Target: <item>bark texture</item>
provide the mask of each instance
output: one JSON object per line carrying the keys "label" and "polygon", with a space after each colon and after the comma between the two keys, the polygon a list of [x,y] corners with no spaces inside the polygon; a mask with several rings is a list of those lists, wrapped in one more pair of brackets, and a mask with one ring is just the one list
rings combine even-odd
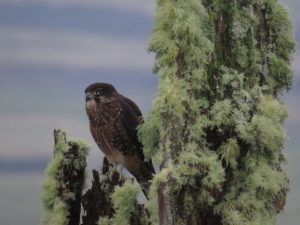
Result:
{"label": "bark texture", "polygon": [[86,155],[89,148],[83,141],[67,140],[66,133],[60,130],[54,130],[54,140],[55,144],[54,151],[54,159],[49,165],[47,171],[48,177],[43,186],[43,196],[42,194],[44,209],[43,223],[48,225],[55,223],[58,225],[79,225],[81,213],[81,204],[83,187],[85,182]]}
{"label": "bark texture", "polygon": [[[100,217],[112,218],[115,212],[111,198],[111,194],[113,193],[115,185],[123,185],[119,180],[119,174],[115,173],[112,177],[112,180],[107,179],[105,182],[100,182],[100,178],[99,173],[95,170],[93,170],[93,176],[92,187],[85,193],[83,197],[82,204],[84,212],[82,219],[82,225],[97,225]],[[102,170],[101,175],[109,177],[110,167],[108,160],[104,157]]]}
{"label": "bark texture", "polygon": [[286,109],[279,96],[292,86],[292,74],[291,61],[295,48],[293,31],[287,10],[276,0],[239,0],[235,1],[219,0],[204,0],[200,1],[188,0],[158,0],[154,29],[149,42],[149,50],[156,54],[154,70],[160,78],[160,82],[154,108],[140,129],[141,139],[145,146],[146,155],[156,157],[162,171],[154,177],[150,200],[151,204],[157,202],[158,211],[153,206],[152,211],[158,218],[152,216],[154,224],[166,225],[170,224],[213,225],[275,224],[278,213],[283,209],[290,182],[285,167],[284,145],[286,138],[283,123],[287,116]]}
{"label": "bark texture", "polygon": [[[84,163],[82,167],[77,168],[74,163],[77,159],[78,160],[80,148],[77,144],[73,142],[67,141],[66,134],[62,133],[64,139],[69,147],[69,148],[64,154],[64,160],[69,161],[68,163],[62,163],[60,171],[61,180],[61,184],[59,192],[59,196],[68,206],[69,213],[68,218],[68,225],[77,225],[80,223],[81,207],[81,203],[83,187],[85,180],[85,172],[86,162],[84,158]],[[54,135],[55,143],[57,146],[58,142],[59,136],[61,132],[60,130],[54,130]],[[72,198],[65,197],[66,192],[73,193],[74,197]]]}

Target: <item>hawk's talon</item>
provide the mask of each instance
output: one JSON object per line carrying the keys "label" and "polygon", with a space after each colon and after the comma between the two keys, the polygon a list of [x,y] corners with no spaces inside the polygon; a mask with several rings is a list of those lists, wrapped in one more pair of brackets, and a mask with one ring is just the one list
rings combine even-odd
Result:
{"label": "hawk's talon", "polygon": [[110,179],[112,183],[117,184],[123,183],[124,179],[123,172],[122,173],[124,166],[122,165],[120,166],[115,164],[112,169],[110,175]]}

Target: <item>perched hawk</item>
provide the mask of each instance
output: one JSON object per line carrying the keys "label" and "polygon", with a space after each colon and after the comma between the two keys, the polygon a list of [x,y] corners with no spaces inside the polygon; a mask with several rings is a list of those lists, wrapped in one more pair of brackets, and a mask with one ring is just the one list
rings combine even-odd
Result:
{"label": "perched hawk", "polygon": [[101,83],[96,83],[88,86],[85,91],[86,97],[86,111],[89,118],[91,133],[97,144],[112,164],[125,166],[128,170],[136,179],[139,182],[144,193],[147,196],[153,175],[155,172],[151,161],[145,161],[143,151],[143,147],[138,138],[137,133],[137,126],[143,121],[141,112],[138,107],[134,102],[118,93],[116,89],[111,84]]}

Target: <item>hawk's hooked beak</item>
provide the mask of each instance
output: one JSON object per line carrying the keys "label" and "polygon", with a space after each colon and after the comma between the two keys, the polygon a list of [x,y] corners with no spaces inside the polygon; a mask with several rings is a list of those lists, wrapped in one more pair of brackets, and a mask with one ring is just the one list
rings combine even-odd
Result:
{"label": "hawk's hooked beak", "polygon": [[90,101],[90,100],[94,99],[94,95],[91,93],[86,93],[86,102]]}

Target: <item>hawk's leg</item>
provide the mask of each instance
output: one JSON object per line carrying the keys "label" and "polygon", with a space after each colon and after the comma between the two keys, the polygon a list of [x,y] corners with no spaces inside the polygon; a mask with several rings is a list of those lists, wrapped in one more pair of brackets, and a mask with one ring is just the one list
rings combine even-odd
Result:
{"label": "hawk's leg", "polygon": [[124,178],[123,171],[124,165],[122,164],[115,164],[114,166],[116,167],[114,168],[119,174],[119,182],[122,182]]}
{"label": "hawk's leg", "polygon": [[125,167],[121,164],[114,164],[113,166],[113,170],[111,172],[110,177],[111,181],[119,183],[122,183],[124,179],[123,172],[123,168]]}

